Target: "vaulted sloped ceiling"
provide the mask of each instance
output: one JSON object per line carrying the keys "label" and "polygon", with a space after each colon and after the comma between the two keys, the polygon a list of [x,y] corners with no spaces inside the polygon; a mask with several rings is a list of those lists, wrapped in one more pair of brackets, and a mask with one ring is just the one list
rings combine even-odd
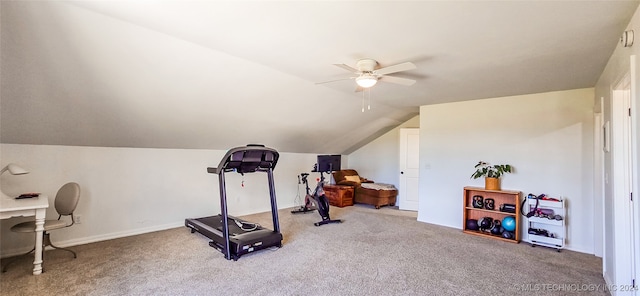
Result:
{"label": "vaulted sloped ceiling", "polygon": [[[1,67],[0,86],[0,141],[4,143],[130,147],[224,149],[249,143],[263,143],[284,152],[317,153],[347,153],[417,114],[421,105],[594,86],[628,21],[638,6],[638,1],[370,1],[311,2],[235,1],[1,1],[0,6]],[[396,75],[418,81],[410,87],[379,82],[370,92],[354,92],[355,84],[351,79],[321,85],[315,83],[349,76],[348,72],[331,64],[354,65],[360,58],[374,58],[384,67],[411,60],[419,68]]]}

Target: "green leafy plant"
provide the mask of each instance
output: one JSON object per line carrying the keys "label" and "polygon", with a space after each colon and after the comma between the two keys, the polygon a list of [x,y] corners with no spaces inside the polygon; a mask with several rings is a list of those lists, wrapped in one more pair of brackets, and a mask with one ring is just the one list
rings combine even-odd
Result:
{"label": "green leafy plant", "polygon": [[472,174],[471,178],[475,179],[483,177],[494,178],[500,178],[503,174],[512,172],[512,166],[508,164],[502,165],[491,165],[487,162],[479,161],[475,166],[476,171]]}

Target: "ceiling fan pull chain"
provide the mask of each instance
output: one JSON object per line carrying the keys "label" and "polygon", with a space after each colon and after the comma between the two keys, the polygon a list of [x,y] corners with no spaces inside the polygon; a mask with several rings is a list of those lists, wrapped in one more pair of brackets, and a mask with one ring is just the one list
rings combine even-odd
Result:
{"label": "ceiling fan pull chain", "polygon": [[362,94],[362,107],[361,112],[364,113],[365,111],[364,105],[365,97],[365,91],[363,91]]}
{"label": "ceiling fan pull chain", "polygon": [[371,89],[368,89],[368,110],[372,109],[370,108],[371,106],[370,107],[371,103]]}

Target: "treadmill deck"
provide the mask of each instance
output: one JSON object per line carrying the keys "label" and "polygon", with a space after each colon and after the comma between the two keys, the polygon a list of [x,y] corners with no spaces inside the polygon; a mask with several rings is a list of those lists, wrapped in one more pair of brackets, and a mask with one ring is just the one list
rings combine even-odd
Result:
{"label": "treadmill deck", "polygon": [[[281,233],[259,226],[254,230],[250,231],[246,231],[240,228],[233,220],[237,220],[245,223],[254,224],[244,220],[230,216],[228,218],[230,251],[232,258],[226,258],[236,260],[241,256],[259,250],[272,247],[281,247],[283,237]],[[185,219],[185,226],[191,229],[191,232],[198,232],[212,240],[209,244],[215,248],[222,251],[224,250],[225,241],[223,237],[222,228],[222,215],[218,215],[200,218],[193,218]]]}

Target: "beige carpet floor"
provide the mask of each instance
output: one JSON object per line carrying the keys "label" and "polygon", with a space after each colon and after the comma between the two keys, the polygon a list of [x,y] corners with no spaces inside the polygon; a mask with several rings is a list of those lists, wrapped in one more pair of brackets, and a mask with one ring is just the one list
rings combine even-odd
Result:
{"label": "beige carpet floor", "polygon": [[[389,208],[376,210],[363,204],[351,207],[331,208],[332,218],[343,219],[343,223],[316,227],[312,224],[320,219],[317,213],[291,215],[288,208],[279,212],[284,244],[280,249],[266,250],[243,256],[237,261],[226,261],[220,252],[208,246],[207,238],[184,227],[107,241],[70,247],[78,253],[77,260],[61,250],[47,251],[44,274],[31,276],[32,258],[25,258],[13,263],[0,279],[0,294],[7,295],[609,295],[601,288],[605,284],[601,272],[601,260],[595,256],[564,250],[560,252],[523,243],[515,244],[464,234],[460,230],[417,222],[415,213]],[[270,228],[271,224],[270,212],[245,217]]]}

